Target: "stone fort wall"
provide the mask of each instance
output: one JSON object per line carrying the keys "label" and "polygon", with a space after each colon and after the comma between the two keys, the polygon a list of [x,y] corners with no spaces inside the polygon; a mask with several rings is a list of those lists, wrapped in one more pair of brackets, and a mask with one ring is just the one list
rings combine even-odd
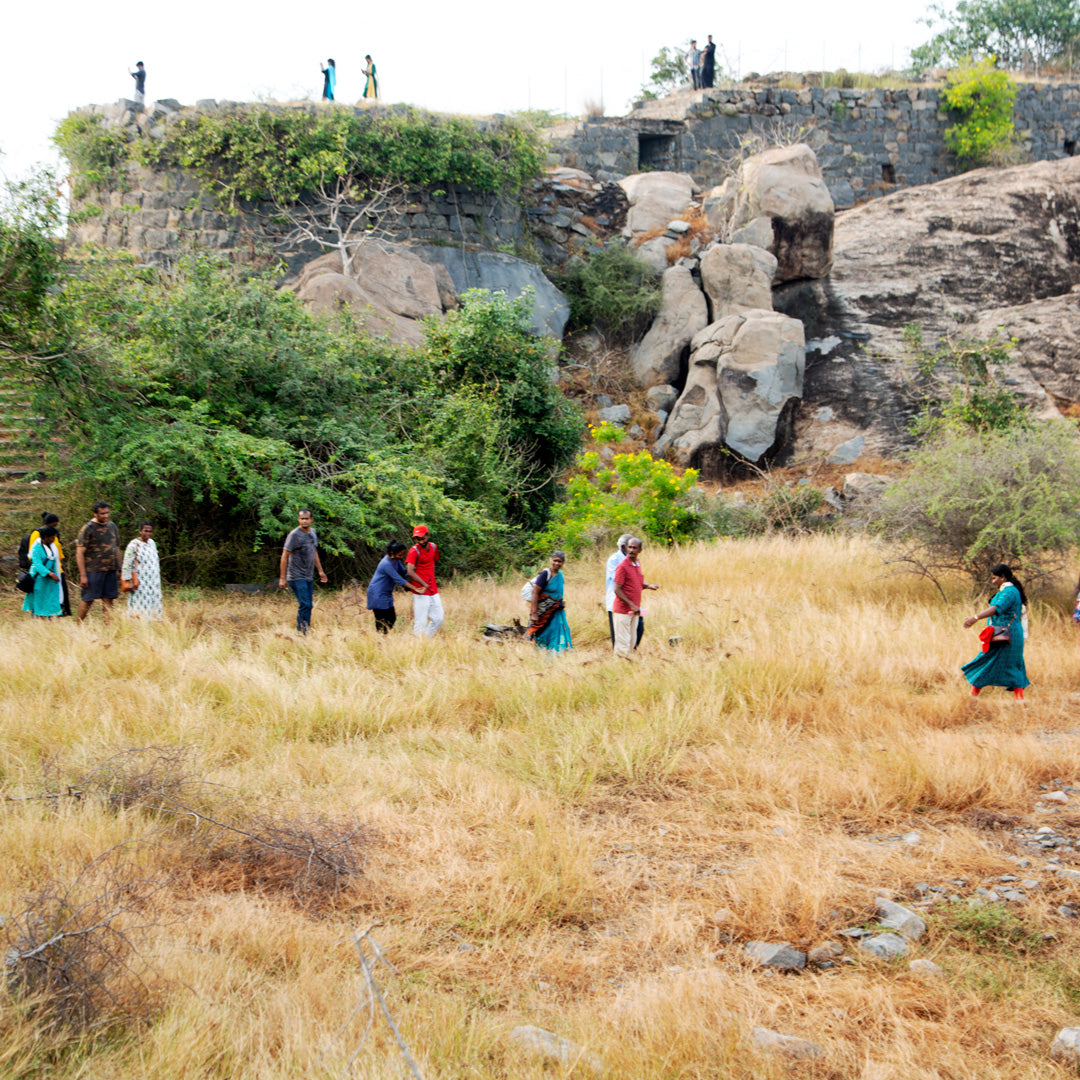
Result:
{"label": "stone fort wall", "polygon": [[[727,165],[743,144],[805,141],[814,149],[837,207],[842,209],[901,188],[934,182],[958,172],[945,149],[944,132],[949,121],[936,88],[886,89],[817,88],[714,89],[697,92],[684,106],[685,118],[669,118],[673,110],[668,102],[649,103],[627,117],[591,119],[553,141],[553,153],[564,163],[605,179],[653,168],[687,172],[706,188],[718,183],[730,172]],[[1015,125],[1023,154],[1030,160],[1050,160],[1074,155],[1080,146],[1080,84],[1045,86],[1019,84],[1014,113]]]}

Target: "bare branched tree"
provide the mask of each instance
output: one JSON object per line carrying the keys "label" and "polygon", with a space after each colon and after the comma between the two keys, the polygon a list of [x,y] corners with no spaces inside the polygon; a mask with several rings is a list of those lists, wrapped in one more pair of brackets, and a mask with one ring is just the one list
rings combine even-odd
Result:
{"label": "bare branched tree", "polygon": [[327,251],[339,251],[342,263],[342,272],[348,276],[351,272],[353,258],[359,247],[372,241],[389,241],[395,233],[394,225],[400,218],[407,204],[408,192],[402,184],[389,180],[370,182],[354,176],[339,176],[320,185],[319,189],[296,203],[286,204],[275,200],[275,214],[291,227],[281,242],[284,246],[312,242]]}

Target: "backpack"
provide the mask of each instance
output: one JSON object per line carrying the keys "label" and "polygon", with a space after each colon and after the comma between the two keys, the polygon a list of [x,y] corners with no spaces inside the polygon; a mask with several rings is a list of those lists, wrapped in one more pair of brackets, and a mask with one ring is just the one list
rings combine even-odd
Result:
{"label": "backpack", "polygon": [[18,567],[23,570],[29,570],[31,567],[31,562],[29,557],[30,537],[31,534],[26,534],[21,540],[18,547],[17,558]]}
{"label": "backpack", "polygon": [[537,584],[537,578],[545,571],[541,570],[535,577],[524,584],[521,591],[521,597],[524,602],[531,604],[534,586]]}

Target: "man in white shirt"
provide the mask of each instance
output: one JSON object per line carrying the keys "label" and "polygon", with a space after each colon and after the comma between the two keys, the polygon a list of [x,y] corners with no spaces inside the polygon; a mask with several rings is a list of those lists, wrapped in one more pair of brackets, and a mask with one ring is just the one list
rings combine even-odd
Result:
{"label": "man in white shirt", "polygon": [[701,51],[698,50],[696,40],[692,38],[687,56],[687,60],[690,70],[692,81],[692,86],[695,90],[701,88],[701,73],[700,69],[701,55]]}
{"label": "man in white shirt", "polygon": [[[615,572],[619,565],[627,555],[627,544],[633,535],[628,533],[620,536],[617,545],[617,549],[608,559],[606,564],[605,605],[608,617],[610,635],[613,649],[615,644],[615,632],[613,614],[613,609],[616,596],[614,581]],[[644,631],[644,619],[640,617],[637,620],[637,630],[634,645],[635,650],[640,642]]]}

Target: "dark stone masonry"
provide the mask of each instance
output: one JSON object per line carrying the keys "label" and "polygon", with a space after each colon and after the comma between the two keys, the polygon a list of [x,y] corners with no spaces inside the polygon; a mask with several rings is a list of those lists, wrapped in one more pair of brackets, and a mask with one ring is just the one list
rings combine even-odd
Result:
{"label": "dark stone masonry", "polygon": [[[814,149],[836,205],[842,209],[901,188],[929,183],[953,175],[957,171],[945,149],[944,132],[950,119],[941,107],[937,88],[883,89],[816,88],[715,89],[697,92],[684,106],[684,118],[668,118],[675,110],[665,102],[648,104],[626,117],[590,119],[552,143],[553,154],[563,163],[608,180],[649,169],[688,172],[706,189],[721,182],[730,171],[729,164],[744,143],[758,150],[774,143],[806,142]],[[1074,155],[1080,145],[1080,85],[1050,86],[1020,84],[1013,115],[1022,153],[1029,160],[1050,160]]]}

